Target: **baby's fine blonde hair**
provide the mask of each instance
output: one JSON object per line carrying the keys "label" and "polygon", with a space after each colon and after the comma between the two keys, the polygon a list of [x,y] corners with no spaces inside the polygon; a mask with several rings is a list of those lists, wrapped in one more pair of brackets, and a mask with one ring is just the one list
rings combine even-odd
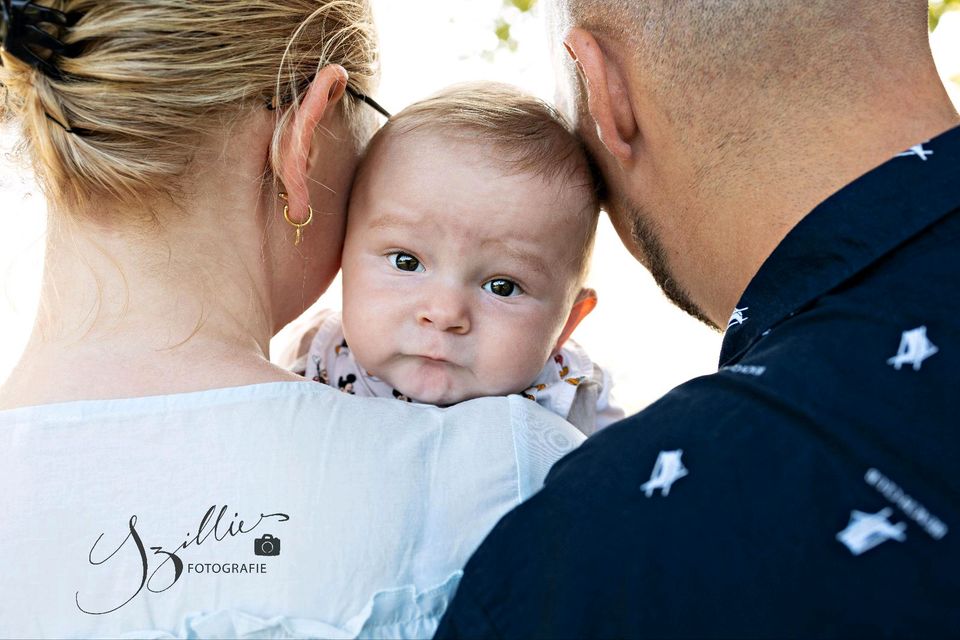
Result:
{"label": "baby's fine blonde hair", "polygon": [[[51,77],[3,51],[0,84],[4,88],[0,117],[20,122],[24,146],[50,201],[84,210],[105,198],[122,202],[145,202],[152,197],[175,197],[199,143],[248,109],[266,109],[272,102],[280,106],[272,156],[274,174],[278,168],[280,135],[289,121],[305,84],[326,64],[339,64],[348,71],[350,86],[363,94],[372,91],[378,72],[377,44],[368,0],[49,0],[38,2],[76,18],[76,24],[60,34],[69,54],[49,58],[63,78]],[[346,97],[345,116],[352,121],[357,106]]]}
{"label": "baby's fine blonde hair", "polygon": [[375,135],[369,146],[359,171],[363,173],[367,158],[385,141],[416,133],[438,134],[449,138],[472,140],[493,150],[487,157],[506,171],[539,176],[556,187],[558,193],[570,188],[582,198],[586,231],[580,256],[581,275],[585,274],[592,249],[600,208],[599,199],[602,182],[581,141],[573,132],[568,122],[553,106],[508,84],[493,82],[473,82],[455,85],[410,106],[393,116]]}

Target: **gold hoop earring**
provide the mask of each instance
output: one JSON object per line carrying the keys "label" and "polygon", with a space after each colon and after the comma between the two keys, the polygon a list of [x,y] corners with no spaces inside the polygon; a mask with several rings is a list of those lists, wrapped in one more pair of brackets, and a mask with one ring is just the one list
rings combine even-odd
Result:
{"label": "gold hoop earring", "polygon": [[288,198],[286,193],[280,192],[277,196],[285,203],[284,208],[283,215],[286,222],[295,228],[295,237],[294,246],[298,246],[302,243],[303,235],[303,229],[308,226],[312,222],[314,215],[314,211],[308,202],[308,217],[306,221],[302,223],[294,222],[289,216],[289,211]]}

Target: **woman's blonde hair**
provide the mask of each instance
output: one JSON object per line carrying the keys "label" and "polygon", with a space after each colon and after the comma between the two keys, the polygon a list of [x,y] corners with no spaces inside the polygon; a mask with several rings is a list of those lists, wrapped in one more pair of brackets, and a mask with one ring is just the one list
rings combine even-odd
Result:
{"label": "woman's blonde hair", "polygon": [[[39,3],[65,12],[76,23],[60,34],[68,53],[49,58],[62,77],[46,74],[3,51],[0,82],[6,94],[0,106],[0,117],[21,122],[23,142],[49,200],[84,210],[100,199],[143,202],[152,197],[172,197],[188,168],[201,137],[215,131],[247,109],[280,106],[272,156],[276,174],[280,136],[291,117],[302,90],[319,69],[328,64],[340,64],[348,71],[350,87],[364,94],[372,90],[378,74],[377,44],[368,0],[46,0]],[[345,99],[346,118],[352,120],[357,101]]]}

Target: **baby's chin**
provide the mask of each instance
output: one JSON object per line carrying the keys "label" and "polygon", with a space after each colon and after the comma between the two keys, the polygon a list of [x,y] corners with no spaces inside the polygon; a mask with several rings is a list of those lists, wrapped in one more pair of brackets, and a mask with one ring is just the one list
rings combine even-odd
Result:
{"label": "baby's chin", "polygon": [[505,380],[502,376],[496,380],[497,384],[484,384],[478,378],[486,379],[490,377],[477,375],[472,369],[444,361],[434,361],[419,357],[406,356],[399,359],[395,366],[386,367],[382,374],[370,371],[404,396],[416,402],[444,407],[481,397],[502,396],[520,392],[530,385],[522,384],[513,384],[516,380]]}
{"label": "baby's chin", "polygon": [[472,384],[474,376],[468,371],[454,365],[419,361],[413,367],[404,367],[401,375],[385,376],[383,379],[405,396],[416,402],[444,407],[480,397],[500,395],[492,389],[477,388]]}
{"label": "baby's chin", "polygon": [[442,385],[430,384],[424,380],[413,382],[408,379],[405,384],[392,384],[393,388],[412,400],[416,402],[444,407],[483,397],[501,397],[515,393],[520,393],[524,387],[517,391],[504,391],[500,389],[465,389],[454,385]]}
{"label": "baby's chin", "polygon": [[405,383],[391,384],[395,389],[407,397],[416,402],[444,407],[449,406],[485,395],[481,393],[473,392],[458,388],[454,385],[433,385],[421,380],[417,382],[406,380]]}

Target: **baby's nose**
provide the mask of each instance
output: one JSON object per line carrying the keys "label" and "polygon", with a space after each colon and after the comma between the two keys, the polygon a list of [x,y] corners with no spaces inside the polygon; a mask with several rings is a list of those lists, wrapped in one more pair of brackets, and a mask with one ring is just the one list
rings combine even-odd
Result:
{"label": "baby's nose", "polygon": [[468,305],[461,297],[451,292],[434,295],[421,309],[417,318],[418,324],[425,327],[431,327],[443,331],[462,335],[470,332],[470,313]]}

